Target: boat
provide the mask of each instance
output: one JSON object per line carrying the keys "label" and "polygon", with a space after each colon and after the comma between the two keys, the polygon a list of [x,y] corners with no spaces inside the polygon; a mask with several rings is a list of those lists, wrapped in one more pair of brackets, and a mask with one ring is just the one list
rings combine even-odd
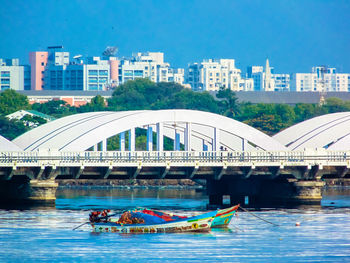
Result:
{"label": "boat", "polygon": [[218,210],[218,211],[211,225],[212,228],[227,228],[230,223],[233,217],[237,212],[239,207],[240,207],[240,204],[224,209]]}
{"label": "boat", "polygon": [[212,223],[218,211],[213,211],[190,217],[175,216],[171,218],[169,217],[165,219],[157,216],[147,214],[138,209],[131,211],[127,211],[122,214],[118,220],[111,217],[115,215],[108,215],[109,210],[105,210],[102,212],[98,212],[98,211],[90,213],[90,223],[94,232],[101,232],[124,233],[126,234],[131,233],[163,233],[186,232],[206,232],[210,231]]}
{"label": "boat", "polygon": [[[211,223],[211,228],[223,228],[228,227],[233,217],[233,215],[235,215],[238,210],[240,206],[240,204],[224,209],[217,210],[217,213],[213,220],[212,225]],[[167,219],[167,218],[171,218],[174,220],[176,220],[180,218],[188,218],[185,216],[175,215],[175,214],[158,210],[149,209],[143,208],[139,208],[138,210],[143,212],[144,213],[155,216]]]}

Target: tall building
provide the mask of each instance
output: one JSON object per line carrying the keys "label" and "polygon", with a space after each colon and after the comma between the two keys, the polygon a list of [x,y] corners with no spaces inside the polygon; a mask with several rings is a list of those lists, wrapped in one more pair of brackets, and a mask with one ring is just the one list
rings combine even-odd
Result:
{"label": "tall building", "polygon": [[111,83],[111,66],[109,60],[101,60],[100,57],[88,57],[85,65],[81,61],[69,63],[69,52],[55,52],[54,57],[59,60],[49,61],[45,71],[45,81],[44,90],[87,90],[98,91],[107,90],[107,86]]}
{"label": "tall building", "polygon": [[168,80],[169,82],[173,82],[177,83],[181,85],[184,85],[184,75],[185,73],[183,68],[179,68],[175,69],[171,68],[170,70],[169,68],[169,73]]}
{"label": "tall building", "polygon": [[317,67],[313,67],[311,73],[295,73],[292,75],[291,86],[291,91],[302,91],[325,92],[329,92],[350,91],[350,74],[340,73],[336,73],[336,68],[330,68],[323,66],[319,66]]}
{"label": "tall building", "polygon": [[249,66],[247,69],[247,77],[251,79],[253,79],[254,87],[254,91],[260,91],[264,90],[264,71],[263,66]]}
{"label": "tall building", "polygon": [[189,65],[186,74],[186,83],[190,84],[194,91],[217,91],[221,89],[230,89],[234,91],[247,90],[251,90],[253,86],[253,81],[244,79],[241,76],[241,70],[236,68],[234,59],[221,59],[217,60],[211,59],[207,59],[200,63],[194,63]]}
{"label": "tall building", "polygon": [[45,68],[48,62],[48,57],[49,53],[45,51],[38,51],[34,52],[30,52],[29,55],[29,60],[31,67],[31,90],[42,90],[44,87],[44,76]]}
{"label": "tall building", "polygon": [[254,79],[254,91],[290,91],[290,74],[275,74],[273,68],[269,66],[269,61],[267,58],[265,66],[265,71],[263,66],[251,66],[247,68],[247,77]]}
{"label": "tall building", "polygon": [[158,52],[134,53],[131,59],[124,58],[120,60],[115,57],[110,56],[98,57],[90,57],[84,58],[80,55],[74,56],[71,61],[69,52],[64,52],[62,46],[48,47],[49,52],[30,52],[30,60],[32,71],[32,90],[84,90],[99,91],[111,89],[129,80],[140,78],[148,78],[155,82],[175,82],[183,85],[184,79],[184,70],[170,68],[170,64],[164,62],[164,53]]}
{"label": "tall building", "polygon": [[19,59],[0,59],[0,91],[8,89],[19,90],[26,90],[30,89],[30,70],[29,66],[25,66],[19,65]]}
{"label": "tall building", "polygon": [[290,91],[290,74],[272,74],[272,78],[274,82],[274,91]]}
{"label": "tall building", "polygon": [[147,78],[154,82],[174,82],[178,83],[182,85],[184,77],[184,69],[175,69],[171,68],[169,63],[164,62],[164,53],[160,52],[139,52],[133,54],[131,58],[125,58],[120,61],[119,72],[119,83],[124,83],[129,80],[133,80],[137,78]]}
{"label": "tall building", "polygon": [[274,91],[275,85],[274,81],[271,75],[271,69],[269,65],[269,61],[270,60],[266,59],[265,71],[264,86],[264,91]]}

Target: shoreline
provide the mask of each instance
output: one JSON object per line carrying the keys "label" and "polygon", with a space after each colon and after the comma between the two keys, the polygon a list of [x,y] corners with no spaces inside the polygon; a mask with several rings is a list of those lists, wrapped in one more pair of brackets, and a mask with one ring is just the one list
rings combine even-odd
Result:
{"label": "shoreline", "polygon": [[[131,189],[190,189],[205,190],[206,186],[205,182],[199,181],[194,181],[187,179],[133,179],[135,180],[129,179],[125,180],[115,179],[82,179],[78,180],[72,179],[60,179],[55,181],[59,184],[58,188],[108,188]],[[343,178],[341,179],[325,179],[326,184],[323,188],[335,188],[337,187],[344,188],[350,187],[350,178]]]}
{"label": "shoreline", "polygon": [[128,180],[110,179],[83,179],[79,180],[69,179],[61,179],[55,181],[59,184],[58,188],[107,188],[130,189],[196,189],[201,190],[205,189],[205,185],[197,183],[191,180],[187,179],[151,179],[147,180],[141,179]]}

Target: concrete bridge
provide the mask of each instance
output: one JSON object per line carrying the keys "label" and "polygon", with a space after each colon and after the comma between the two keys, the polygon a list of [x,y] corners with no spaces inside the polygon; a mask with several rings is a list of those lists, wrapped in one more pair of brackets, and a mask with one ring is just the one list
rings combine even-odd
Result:
{"label": "concrete bridge", "polygon": [[[350,152],[344,151],[328,151],[324,150],[312,151],[217,151],[213,152],[205,151],[200,152],[172,151],[147,151],[143,152],[115,151],[100,152],[96,151],[85,151],[81,152],[41,149],[33,152],[1,152],[0,159],[0,177],[2,189],[2,193],[9,197],[34,201],[55,201],[54,195],[57,184],[54,180],[65,179],[198,179],[206,180],[210,204],[215,205],[221,205],[224,195],[230,196],[231,203],[244,202],[248,196],[250,204],[257,204],[265,202],[272,202],[289,204],[293,203],[312,204],[320,202],[321,198],[322,178],[348,178],[350,173]],[[13,191],[20,185],[25,185],[23,192]]]}
{"label": "concrete bridge", "polygon": [[[324,178],[349,178],[350,137],[350,112],[336,113],[317,117],[288,128],[275,136],[271,137],[245,124],[229,118],[212,113],[189,110],[170,110],[148,111],[141,110],[118,112],[94,112],[71,115],[43,125],[20,136],[12,142],[5,141],[0,138],[0,192],[2,198],[35,201],[55,201],[56,180],[63,179],[162,179],[206,179],[210,205],[222,205],[223,196],[230,196],[231,203],[243,202],[248,197],[250,203],[319,203],[321,199],[321,190]],[[137,133],[141,130],[146,130],[146,151],[136,151]],[[172,151],[166,151],[164,147],[165,136],[173,141]],[[119,140],[119,149],[111,149],[111,145],[116,145],[115,140]]]}

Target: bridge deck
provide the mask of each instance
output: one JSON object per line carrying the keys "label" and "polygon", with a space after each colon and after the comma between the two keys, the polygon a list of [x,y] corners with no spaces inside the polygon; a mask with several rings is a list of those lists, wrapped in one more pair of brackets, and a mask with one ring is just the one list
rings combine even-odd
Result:
{"label": "bridge deck", "polygon": [[168,178],[172,176],[178,178],[201,178],[205,175],[211,175],[217,179],[229,175],[242,175],[246,177],[261,175],[268,175],[274,177],[285,174],[293,175],[296,179],[306,179],[329,175],[333,177],[345,177],[350,166],[350,152],[340,151],[287,151],[279,152],[259,151],[245,152],[239,151],[197,152],[175,151],[149,151],[145,152],[139,151],[118,151],[96,152],[92,151],[78,152],[71,152],[52,150],[40,150],[33,152],[0,152],[0,178],[9,180],[14,175],[25,175],[31,178],[54,177],[84,178],[84,175],[93,178],[134,178],[138,177],[161,178]]}

